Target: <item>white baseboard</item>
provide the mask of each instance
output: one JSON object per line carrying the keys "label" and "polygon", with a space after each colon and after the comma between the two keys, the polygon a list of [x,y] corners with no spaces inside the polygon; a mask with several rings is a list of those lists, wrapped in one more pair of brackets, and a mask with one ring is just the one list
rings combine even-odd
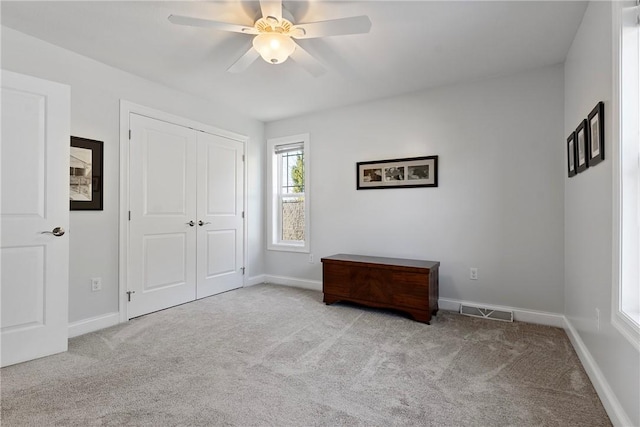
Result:
{"label": "white baseboard", "polygon": [[288,286],[295,287],[317,291],[322,291],[322,281],[317,281],[295,278],[291,277],[281,276],[265,275],[265,282],[270,283]]}
{"label": "white baseboard", "polygon": [[257,275],[259,276],[248,277],[245,281],[243,287],[248,287],[260,284],[267,282],[266,281],[265,275]]}
{"label": "white baseboard", "polygon": [[[113,326],[120,323],[120,314],[116,312],[114,313],[110,313],[74,322],[68,325],[68,337],[72,338],[102,329]],[[253,277],[247,278],[244,284],[244,287],[253,286],[258,284],[265,283],[266,279],[264,275],[259,275]]]}
{"label": "white baseboard", "polygon": [[[484,304],[443,298],[439,298],[438,303],[440,309],[451,311],[459,311],[460,304],[464,304],[480,306],[500,310],[514,311],[514,320],[531,323],[564,328],[565,325],[564,316],[559,314],[547,312]],[[318,291],[322,291],[322,281],[315,281],[284,276],[264,275],[265,282],[270,283],[306,289]]]}
{"label": "white baseboard", "polygon": [[461,304],[484,307],[491,309],[507,311],[512,311],[514,314],[514,320],[523,322],[563,328],[565,324],[563,315],[555,313],[532,310],[511,307],[492,305],[481,303],[465,301],[443,298],[439,298],[438,303],[439,309],[458,312]]}
{"label": "white baseboard", "polygon": [[603,405],[611,421],[614,426],[632,426],[633,424],[613,392],[602,372],[595,361],[578,333],[569,320],[565,317],[565,323],[564,328],[575,350]]}
{"label": "white baseboard", "polygon": [[68,327],[68,336],[71,338],[82,335],[102,329],[116,325],[119,323],[119,312],[114,312],[70,323]]}

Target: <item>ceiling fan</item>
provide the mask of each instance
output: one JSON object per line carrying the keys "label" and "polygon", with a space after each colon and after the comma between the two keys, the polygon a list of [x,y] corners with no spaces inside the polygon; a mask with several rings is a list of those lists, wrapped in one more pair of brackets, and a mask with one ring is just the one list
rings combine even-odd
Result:
{"label": "ceiling fan", "polygon": [[244,71],[260,56],[267,62],[271,64],[280,64],[286,61],[289,57],[304,68],[311,74],[317,77],[326,71],[323,65],[292,39],[306,39],[340,35],[369,33],[371,26],[371,20],[365,15],[316,22],[293,24],[293,17],[282,5],[282,1],[260,0],[260,5],[262,17],[256,20],[253,26],[247,26],[198,18],[176,15],[171,15],[167,18],[171,23],[181,25],[212,28],[218,30],[246,34],[254,36],[253,45],[249,50],[226,70],[235,73]]}

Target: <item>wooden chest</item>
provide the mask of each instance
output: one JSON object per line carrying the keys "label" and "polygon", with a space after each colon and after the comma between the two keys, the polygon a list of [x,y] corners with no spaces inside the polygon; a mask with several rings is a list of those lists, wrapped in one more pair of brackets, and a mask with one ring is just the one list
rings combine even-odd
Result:
{"label": "wooden chest", "polygon": [[440,263],[432,261],[374,257],[345,254],[339,254],[323,258],[323,283],[324,303],[329,304],[339,301],[349,301],[368,306],[394,309],[409,313],[416,321],[428,323],[438,310],[438,270]]}

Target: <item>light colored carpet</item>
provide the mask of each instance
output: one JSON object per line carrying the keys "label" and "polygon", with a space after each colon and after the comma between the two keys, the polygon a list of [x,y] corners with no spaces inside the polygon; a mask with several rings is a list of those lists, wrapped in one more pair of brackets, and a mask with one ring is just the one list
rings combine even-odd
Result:
{"label": "light colored carpet", "polygon": [[178,425],[297,426],[321,425],[418,426],[609,426],[609,420],[563,329],[520,323],[506,323],[465,317],[442,311],[428,326],[388,311],[363,308],[345,304],[323,305],[322,293],[272,285],[261,285],[237,290],[135,319],[127,323],[72,339],[68,352],[2,369],[2,426]]}

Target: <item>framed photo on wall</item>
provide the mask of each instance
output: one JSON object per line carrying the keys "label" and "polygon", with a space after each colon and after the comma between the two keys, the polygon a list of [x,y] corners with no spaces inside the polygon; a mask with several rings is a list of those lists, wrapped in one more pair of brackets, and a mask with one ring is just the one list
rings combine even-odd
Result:
{"label": "framed photo on wall", "polygon": [[576,153],[576,147],[575,132],[572,132],[570,136],[567,139],[567,148],[568,170],[568,177],[572,177],[577,174]]}
{"label": "framed photo on wall", "polygon": [[590,166],[592,166],[597,164],[604,160],[604,102],[599,102],[590,113],[588,116],[589,132],[589,137],[588,162]]}
{"label": "framed photo on wall", "polygon": [[589,129],[588,124],[586,119],[584,119],[577,128],[575,132],[576,154],[576,168],[577,174],[587,169],[589,166],[588,159],[589,161],[588,152],[589,145],[588,141],[589,133]]}
{"label": "framed photo on wall", "polygon": [[70,161],[70,210],[103,210],[103,142],[79,137],[71,136]]}
{"label": "framed photo on wall", "polygon": [[357,163],[357,189],[374,189],[397,188],[428,187],[438,187],[438,156],[425,156],[420,157],[360,162]]}

